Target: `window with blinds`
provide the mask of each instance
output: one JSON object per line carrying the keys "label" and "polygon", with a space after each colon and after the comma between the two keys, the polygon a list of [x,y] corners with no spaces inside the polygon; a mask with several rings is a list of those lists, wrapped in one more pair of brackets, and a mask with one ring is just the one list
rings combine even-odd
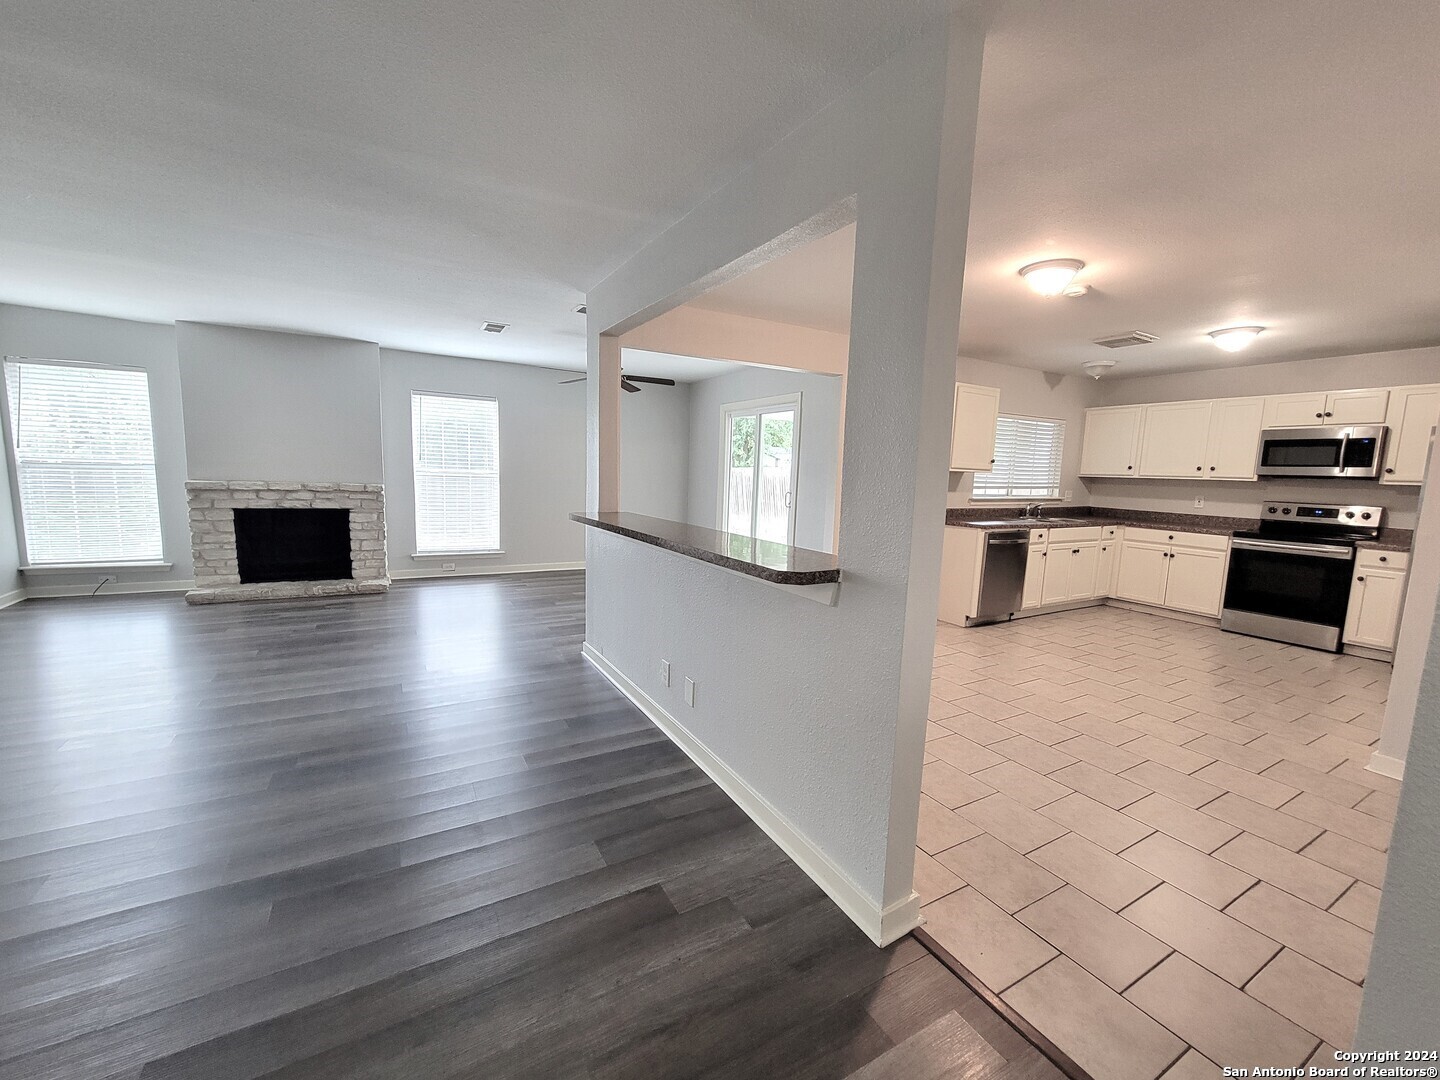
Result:
{"label": "window with blinds", "polygon": [[1061,497],[1061,478],[1065,425],[1064,420],[1002,415],[997,420],[995,458],[993,470],[974,475],[972,497],[979,499],[1044,499]]}
{"label": "window with blinds", "polygon": [[499,503],[498,402],[494,399],[413,392],[412,397],[412,430],[416,515],[416,538],[418,554],[499,551]]}
{"label": "window with blinds", "polygon": [[14,465],[27,562],[33,565],[79,564],[88,565],[161,561],[163,556],[147,372],[140,370],[7,358],[4,365],[9,445]]}

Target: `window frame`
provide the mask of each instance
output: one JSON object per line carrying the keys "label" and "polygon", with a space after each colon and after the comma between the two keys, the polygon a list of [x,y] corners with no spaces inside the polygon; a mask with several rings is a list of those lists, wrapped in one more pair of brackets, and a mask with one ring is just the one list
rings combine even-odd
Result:
{"label": "window frame", "polygon": [[[416,388],[410,389],[410,407],[408,413],[410,429],[410,442],[412,525],[414,549],[411,557],[419,559],[444,558],[459,556],[501,556],[505,554],[502,535],[503,517],[501,504],[503,488],[503,471],[501,461],[501,403],[498,394],[472,394]],[[492,402],[495,407],[495,464],[494,473],[496,485],[496,548],[426,549],[420,545],[420,511],[418,459],[419,445],[415,423],[415,400],[420,397],[447,398],[469,401]],[[476,471],[464,475],[483,475]]]}
{"label": "window frame", "polygon": [[1031,503],[1054,502],[1063,502],[1065,442],[1068,431],[1068,421],[1062,417],[1046,416],[1012,413],[997,414],[997,432],[996,457],[998,457],[1000,422],[1005,420],[1039,422],[1058,425],[1060,434],[1060,451],[1056,464],[1053,488],[1054,494],[1042,496],[1014,494],[1013,483],[1007,485],[1006,494],[985,494],[978,491],[980,476],[989,475],[989,471],[977,472],[972,476],[970,501],[991,504],[1009,502]]}
{"label": "window frame", "polygon": [[[58,573],[96,568],[127,568],[170,569],[173,565],[168,559],[168,539],[165,526],[165,502],[160,483],[160,467],[156,419],[155,397],[150,370],[142,365],[110,363],[5,354],[0,357],[0,437],[5,466],[12,496],[12,511],[22,572]],[[157,557],[142,559],[86,559],[70,563],[48,562],[35,563],[32,559],[21,490],[19,465],[12,427],[9,382],[5,377],[4,366],[11,363],[72,369],[88,369],[139,373],[144,376],[151,438],[151,467],[155,475],[156,511],[160,548]]]}
{"label": "window frame", "polygon": [[720,404],[720,454],[716,503],[716,531],[725,532],[731,447],[730,428],[733,415],[754,413],[758,416],[766,412],[783,411],[788,407],[793,408],[794,416],[792,433],[791,502],[788,508],[787,546],[794,546],[799,504],[799,470],[801,446],[803,390],[789,393]]}

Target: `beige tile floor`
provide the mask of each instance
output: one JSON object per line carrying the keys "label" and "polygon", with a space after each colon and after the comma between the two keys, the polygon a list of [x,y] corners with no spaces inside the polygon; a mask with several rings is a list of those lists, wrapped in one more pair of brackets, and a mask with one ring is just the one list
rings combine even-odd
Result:
{"label": "beige tile floor", "polygon": [[1168,1080],[1219,1075],[1219,1064],[1297,1066],[1352,1042],[1399,783],[1364,770],[1383,717],[1389,665],[1222,633],[1210,627],[1103,606],[969,630],[942,624],[938,632],[915,877],[929,931],[954,957],[1097,1079]]}

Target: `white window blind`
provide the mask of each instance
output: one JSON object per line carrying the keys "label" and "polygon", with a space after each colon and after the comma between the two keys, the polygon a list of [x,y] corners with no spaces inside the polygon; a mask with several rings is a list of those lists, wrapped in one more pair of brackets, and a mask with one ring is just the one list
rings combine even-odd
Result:
{"label": "white window blind", "polygon": [[412,428],[416,506],[417,551],[421,553],[482,552],[499,550],[498,402],[494,399],[452,396],[412,392]]}
{"label": "white window blind", "polygon": [[1036,499],[1059,498],[1065,428],[1064,420],[1002,415],[998,417],[994,466],[991,471],[974,475],[972,497],[983,499]]}
{"label": "white window blind", "polygon": [[160,561],[163,557],[147,373],[137,370],[25,360],[6,360],[4,367],[10,436],[28,563],[33,564],[99,564]]}

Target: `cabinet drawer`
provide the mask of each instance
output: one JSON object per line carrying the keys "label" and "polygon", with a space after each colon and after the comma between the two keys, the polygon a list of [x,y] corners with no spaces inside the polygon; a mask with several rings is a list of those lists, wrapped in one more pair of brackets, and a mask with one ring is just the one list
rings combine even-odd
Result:
{"label": "cabinet drawer", "polygon": [[1177,532],[1173,534],[1173,542],[1175,546],[1207,551],[1224,551],[1228,549],[1230,542],[1230,535],[1220,534]]}
{"label": "cabinet drawer", "polygon": [[1029,535],[1029,543],[1031,547],[1044,547],[1048,540],[1050,530],[1044,529],[1031,529]]}
{"label": "cabinet drawer", "polygon": [[1052,543],[1068,543],[1099,540],[1102,535],[1102,528],[1097,527],[1088,527],[1059,528],[1052,530],[1050,539]]}
{"label": "cabinet drawer", "polygon": [[1408,569],[1410,557],[1409,552],[1384,551],[1361,549],[1357,552],[1356,565],[1358,569],[1388,569],[1403,571]]}

